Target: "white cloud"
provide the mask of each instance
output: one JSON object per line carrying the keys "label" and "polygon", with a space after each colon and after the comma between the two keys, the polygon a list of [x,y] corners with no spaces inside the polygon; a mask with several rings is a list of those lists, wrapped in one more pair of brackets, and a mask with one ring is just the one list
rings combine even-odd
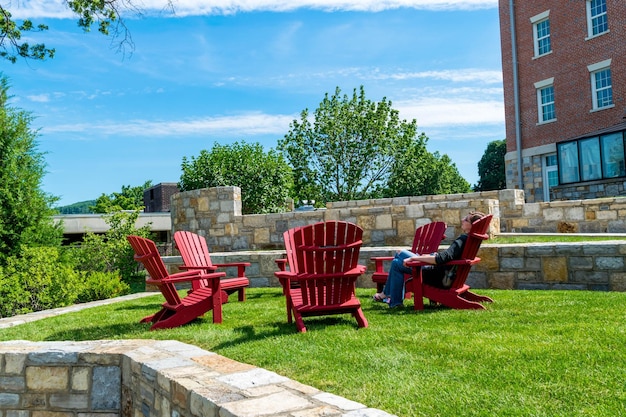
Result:
{"label": "white cloud", "polygon": [[412,72],[400,72],[389,74],[379,74],[373,77],[379,79],[394,79],[399,80],[422,79],[430,79],[457,82],[471,82],[498,83],[502,83],[502,72],[494,70],[470,69],[463,69],[459,70],[446,70],[434,71]]}
{"label": "white cloud", "polygon": [[49,95],[45,94],[40,94],[38,95],[30,95],[26,97],[29,100],[35,102],[41,103],[45,103],[50,101],[50,99]]}
{"label": "white cloud", "polygon": [[192,135],[203,136],[218,135],[232,137],[256,135],[276,134],[282,136],[288,131],[289,125],[297,115],[273,115],[258,113],[250,113],[234,116],[209,117],[185,120],[158,121],[134,120],[123,123],[89,123],[60,125],[43,128],[41,133],[84,133],[88,136],[112,135],[133,137],[176,136]]}
{"label": "white cloud", "polygon": [[[133,2],[143,11],[180,16],[219,15],[261,11],[285,12],[303,8],[327,11],[352,11],[377,12],[390,9],[409,8],[428,10],[467,10],[491,8],[496,8],[498,4],[497,0],[354,0],[224,0],[217,2],[213,0],[171,0],[174,7],[174,14],[170,13],[169,0],[134,0]],[[66,0],[22,0],[12,2],[5,6],[12,14],[14,18],[75,18],[66,5]]]}
{"label": "white cloud", "polygon": [[416,119],[420,128],[427,127],[469,125],[494,124],[504,124],[504,107],[502,102],[497,100],[483,100],[461,99],[457,97],[452,97],[448,98],[427,98],[411,101],[394,101],[394,107],[399,111],[402,118],[411,119]]}

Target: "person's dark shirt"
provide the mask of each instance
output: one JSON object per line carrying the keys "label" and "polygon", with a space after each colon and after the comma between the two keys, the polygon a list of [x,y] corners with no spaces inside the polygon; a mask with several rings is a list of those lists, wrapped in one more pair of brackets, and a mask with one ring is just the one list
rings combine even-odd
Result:
{"label": "person's dark shirt", "polygon": [[444,251],[436,254],[435,259],[436,265],[441,265],[453,260],[460,259],[462,254],[463,248],[468,236],[467,234],[462,234],[456,238],[454,242]]}

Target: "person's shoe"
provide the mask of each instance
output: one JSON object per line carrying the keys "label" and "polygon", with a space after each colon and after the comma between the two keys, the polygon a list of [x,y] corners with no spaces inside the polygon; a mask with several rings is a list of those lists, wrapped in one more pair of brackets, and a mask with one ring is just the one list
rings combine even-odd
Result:
{"label": "person's shoe", "polygon": [[381,292],[382,293],[375,293],[373,297],[373,301],[378,302],[385,302],[385,299],[389,299],[388,298],[385,294]]}

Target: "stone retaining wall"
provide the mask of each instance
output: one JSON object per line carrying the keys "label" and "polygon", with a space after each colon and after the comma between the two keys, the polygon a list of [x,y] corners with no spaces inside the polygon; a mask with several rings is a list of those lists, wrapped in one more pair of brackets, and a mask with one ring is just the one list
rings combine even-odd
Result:
{"label": "stone retaining wall", "polygon": [[290,228],[327,220],[341,220],[355,223],[364,229],[364,247],[395,246],[410,247],[416,227],[434,221],[445,221],[448,226],[445,243],[449,242],[460,233],[460,220],[469,210],[476,210],[495,215],[489,230],[493,236],[501,232],[545,233],[626,233],[626,198],[622,197],[540,203],[525,203],[523,190],[504,190],[472,193],[363,200],[328,203],[325,209],[281,213],[246,215],[241,215],[241,190],[237,187],[216,187],[179,193],[174,195],[171,202],[172,233],[179,230],[189,230],[204,236],[213,252],[232,252],[254,250],[283,249],[282,233]]}
{"label": "stone retaining wall", "polygon": [[321,416],[386,417],[388,413],[307,386],[266,370],[234,361],[191,345],[175,341],[135,340],[105,341],[81,342],[38,342],[16,341],[0,343],[0,417],[248,417],[273,416],[310,417]]}
{"label": "stone retaining wall", "polygon": [[[472,268],[467,281],[474,288],[511,289],[570,289],[583,290],[626,291],[626,240],[571,243],[535,243],[508,245],[483,244],[479,250],[478,255],[483,260]],[[277,269],[274,260],[283,256],[283,251],[252,251],[244,252],[212,254],[213,263],[248,261],[252,265],[246,270],[252,287],[276,287],[281,286],[273,274]],[[375,267],[370,258],[377,256],[392,256],[398,247],[362,247],[359,263],[367,266],[366,273],[357,280],[357,286],[361,288],[371,288],[376,287],[370,279]],[[175,256],[164,258],[172,273],[177,271],[177,265],[182,265],[182,258]],[[231,277],[237,271],[233,267],[227,274]]]}

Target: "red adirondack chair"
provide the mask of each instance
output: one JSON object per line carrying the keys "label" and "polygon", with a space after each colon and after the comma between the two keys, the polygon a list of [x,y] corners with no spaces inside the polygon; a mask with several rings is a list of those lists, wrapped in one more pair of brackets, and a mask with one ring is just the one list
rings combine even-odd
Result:
{"label": "red adirondack chair", "polygon": [[[441,242],[445,237],[446,223],[441,221],[429,223],[421,226],[416,229],[411,252],[417,254],[429,254],[437,251]],[[386,256],[384,257],[374,257],[370,258],[375,262],[375,271],[372,275],[372,280],[377,286],[377,292],[381,294],[388,277],[388,271],[384,271],[384,263],[393,260],[394,256]],[[405,291],[405,297],[408,298],[411,294]],[[408,274],[405,281],[411,276]]]}
{"label": "red adirondack chair", "polygon": [[[207,272],[214,272],[219,268],[237,268],[237,277],[233,278],[226,278],[221,280],[221,289],[229,295],[237,291],[239,301],[245,301],[245,288],[249,286],[249,280],[245,274],[245,268],[251,265],[249,262],[243,262],[216,264],[212,263],[206,240],[205,238],[197,234],[187,231],[178,231],[174,233],[174,240],[183,260],[184,264],[180,269],[193,270],[203,270]],[[208,285],[207,281],[201,280],[192,281],[192,291],[193,291]]]}
{"label": "red adirondack chair", "polygon": [[461,259],[448,262],[447,265],[456,265],[456,276],[450,288],[441,289],[422,282],[421,266],[428,264],[417,261],[410,261],[406,264],[413,267],[413,278],[406,282],[406,291],[414,292],[414,310],[423,310],[423,297],[454,309],[485,309],[481,302],[494,302],[490,297],[479,295],[469,291],[470,287],[465,282],[473,265],[481,261],[476,255],[482,242],[490,237],[487,233],[493,215],[490,214],[474,222],[464,245]]}
{"label": "red adirondack chair", "polygon": [[[126,238],[135,252],[134,259],[143,264],[150,277],[146,282],[155,285],[162,293],[166,301],[159,312],[144,318],[140,322],[152,322],[151,330],[163,328],[172,328],[185,324],[213,309],[213,323],[222,323],[222,292],[220,286],[220,279],[226,274],[222,272],[216,273],[207,273],[202,270],[187,271],[169,275],[154,242],[148,239],[137,236],[131,235]],[[197,280],[205,280],[207,285],[190,293],[185,297],[181,299],[175,286],[176,283],[191,282]]]}
{"label": "red adirondack chair", "polygon": [[[358,264],[359,254],[362,243],[363,230],[355,224],[339,221],[327,221],[288,230],[283,234],[287,256],[287,261],[277,260],[280,270],[274,273],[283,286],[283,291],[286,297],[288,322],[292,323],[292,315],[295,320],[296,327],[299,332],[307,332],[302,317],[330,315],[349,313],[355,318],[359,327],[367,327],[368,323],[362,311],[360,302],[355,294],[355,285],[357,278],[365,272],[366,267]],[[289,265],[289,270],[285,270],[285,264]]]}

